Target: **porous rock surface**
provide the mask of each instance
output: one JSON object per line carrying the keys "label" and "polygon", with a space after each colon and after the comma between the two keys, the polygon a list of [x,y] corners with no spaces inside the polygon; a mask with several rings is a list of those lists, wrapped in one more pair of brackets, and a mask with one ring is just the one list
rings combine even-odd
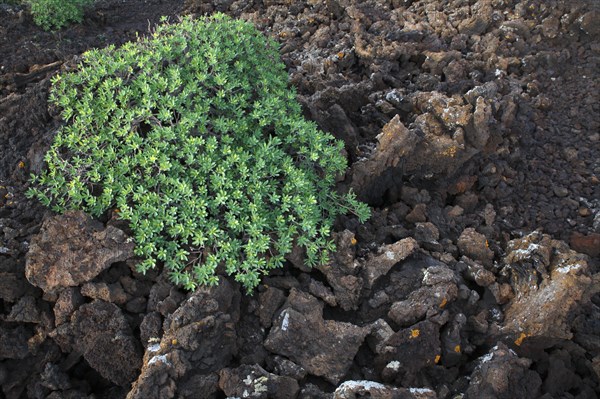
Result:
{"label": "porous rock surface", "polygon": [[274,325],[264,343],[267,350],[286,357],[302,366],[307,372],[313,375],[322,377],[334,384],[338,383],[347,372],[357,351],[369,331],[349,323],[338,322],[329,320],[323,320],[322,315],[323,304],[311,295],[292,289],[286,303],[275,319]]}
{"label": "porous rock surface", "polygon": [[134,243],[126,242],[127,236],[120,230],[111,226],[105,227],[82,212],[78,211],[72,211],[60,216],[46,219],[40,230],[30,244],[25,271],[26,278],[34,285],[45,291],[51,291],[59,288],[79,285],[93,279],[113,263],[125,260],[133,255]]}
{"label": "porous rock surface", "polygon": [[[237,397],[344,398],[349,397],[416,398],[596,398],[600,389],[600,277],[599,270],[600,198],[598,70],[598,5],[584,0],[539,2],[505,1],[298,0],[206,0],[127,2],[106,0],[88,11],[84,23],[60,31],[61,40],[34,27],[26,10],[17,5],[0,5],[0,137],[0,397],[12,398],[202,398]],[[28,174],[43,168],[43,155],[61,121],[47,103],[50,76],[61,68],[73,68],[73,58],[89,48],[121,43],[145,32],[162,15],[178,16],[184,10],[195,15],[220,11],[248,20],[281,43],[280,51],[307,117],[344,142],[350,168],[339,180],[338,190],[353,189],[374,207],[372,219],[362,225],[351,215],[337,219],[333,234],[338,248],[327,265],[311,270],[302,265],[302,253],[289,255],[289,265],[266,276],[254,296],[245,296],[232,278],[222,277],[219,286],[187,293],[169,283],[167,273],[159,269],[140,276],[124,232],[115,224],[73,213],[57,217],[24,196]]]}

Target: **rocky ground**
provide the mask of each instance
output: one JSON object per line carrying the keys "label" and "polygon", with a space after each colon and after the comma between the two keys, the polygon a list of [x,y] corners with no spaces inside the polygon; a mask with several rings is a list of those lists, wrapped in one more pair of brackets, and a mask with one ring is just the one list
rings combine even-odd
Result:
{"label": "rocky ground", "polygon": [[[34,26],[28,13],[18,6],[0,5],[0,396],[8,398],[540,398],[597,398],[600,387],[600,4],[596,1],[408,0],[116,1],[98,1],[82,23],[57,33],[46,33]],[[143,276],[136,273],[132,248],[115,220],[94,220],[76,211],[59,217],[23,196],[29,173],[41,170],[41,159],[60,122],[46,103],[50,76],[69,66],[88,48],[122,43],[146,32],[162,15],[201,14],[218,11],[249,20],[281,43],[281,53],[308,117],[345,142],[351,166],[339,189],[354,188],[375,210],[365,226],[350,217],[338,220],[335,237],[339,249],[330,264],[308,271],[292,256],[287,267],[265,278],[256,295],[248,296],[230,279],[224,277],[219,287],[187,293],[172,286],[160,271]]]}

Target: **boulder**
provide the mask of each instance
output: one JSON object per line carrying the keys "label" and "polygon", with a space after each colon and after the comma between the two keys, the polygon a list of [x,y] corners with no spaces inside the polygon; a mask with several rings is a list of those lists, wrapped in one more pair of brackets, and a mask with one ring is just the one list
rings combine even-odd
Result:
{"label": "boulder", "polygon": [[45,220],[38,235],[32,239],[26,262],[25,274],[30,283],[46,291],[53,291],[60,288],[79,285],[89,281],[116,262],[123,261],[133,255],[134,244],[129,242],[124,232],[113,226],[104,227],[101,223],[93,220],[83,212],[77,211],[72,211],[61,215],[52,217]]}
{"label": "boulder", "polygon": [[534,232],[522,238],[509,242],[507,255],[504,260],[506,266],[504,272],[510,276],[516,297],[508,303],[505,312],[505,320],[502,327],[502,331],[512,333],[520,337],[541,336],[548,338],[572,339],[572,319],[577,315],[573,313],[578,308],[592,282],[586,256],[573,251],[562,241],[552,240],[549,236]]}
{"label": "boulder", "polygon": [[265,343],[265,347],[271,352],[288,358],[302,367],[310,374],[321,377],[334,384],[338,383],[349,369],[358,350],[370,330],[349,323],[326,320],[322,317],[323,305],[316,298],[293,288],[286,303],[274,322]]}

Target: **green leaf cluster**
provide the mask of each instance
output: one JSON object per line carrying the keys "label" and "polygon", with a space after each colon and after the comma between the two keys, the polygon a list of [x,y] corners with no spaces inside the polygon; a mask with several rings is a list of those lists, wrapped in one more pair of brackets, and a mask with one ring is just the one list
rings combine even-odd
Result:
{"label": "green leaf cluster", "polygon": [[193,289],[199,284],[216,284],[216,268],[221,267],[250,291],[259,284],[260,275],[283,264],[285,255],[296,245],[305,250],[307,266],[327,262],[329,253],[335,249],[330,232],[335,216],[352,211],[362,220],[369,218],[369,209],[352,195],[340,195],[334,191],[335,178],[346,170],[342,142],[319,130],[314,123],[304,119],[294,91],[287,86],[287,74],[278,54],[277,43],[266,38],[248,23],[217,14],[201,19],[184,18],[180,22],[158,26],[151,36],[122,46],[89,51],[76,71],[54,77],[49,100],[61,110],[65,124],[58,132],[46,157],[47,169],[39,176],[33,176],[34,184],[28,193],[60,213],[68,209],[82,209],[96,216],[115,206],[121,218],[129,222],[136,244],[136,254],[144,259],[138,266],[141,273],[161,262],[167,268],[174,283]]}
{"label": "green leaf cluster", "polygon": [[85,7],[93,3],[95,0],[28,0],[31,8],[31,12],[35,24],[46,30],[57,30],[62,28],[73,22],[81,22],[83,18]]}

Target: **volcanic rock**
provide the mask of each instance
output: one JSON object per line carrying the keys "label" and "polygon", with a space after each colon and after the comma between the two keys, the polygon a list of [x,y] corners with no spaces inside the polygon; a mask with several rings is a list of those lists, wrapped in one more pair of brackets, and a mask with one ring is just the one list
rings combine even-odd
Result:
{"label": "volcanic rock", "polygon": [[370,330],[349,323],[324,320],[322,316],[323,306],[317,299],[306,293],[292,289],[287,301],[274,323],[265,342],[265,347],[271,352],[288,358],[301,366],[310,374],[322,377],[334,384],[338,383],[348,370],[358,349]]}
{"label": "volcanic rock", "polygon": [[258,365],[243,365],[234,369],[225,368],[220,371],[219,385],[222,391],[229,397],[248,397],[260,399],[266,399],[275,397],[285,399],[295,399],[299,390],[298,382],[294,379],[289,377],[275,375],[266,371]]}
{"label": "volcanic rock", "polygon": [[516,353],[511,350],[502,343],[498,343],[489,353],[481,357],[478,361],[478,365],[471,375],[470,379],[470,383],[466,393],[468,397],[477,398],[511,398],[520,397],[529,398],[538,397],[541,384],[541,379],[537,373],[529,369],[532,363],[531,359],[519,358]]}
{"label": "volcanic rock", "polygon": [[92,279],[116,262],[125,260],[133,255],[134,244],[127,242],[127,237],[122,231],[112,226],[104,228],[101,223],[94,221],[83,212],[72,211],[59,216],[48,218],[43,224],[39,234],[32,239],[27,257],[25,273],[28,280],[34,285],[45,291],[52,291],[58,288],[78,285]]}
{"label": "volcanic rock", "polygon": [[[523,238],[511,241],[509,245],[510,251],[504,260],[508,272],[511,276],[516,296],[507,306],[503,331],[526,336],[541,336],[551,338],[571,339],[572,335],[570,321],[575,315],[571,314],[583,298],[585,292],[592,282],[586,256],[572,251],[563,241],[551,240],[549,236],[535,232]],[[520,280],[528,281],[530,284],[519,284]]]}

